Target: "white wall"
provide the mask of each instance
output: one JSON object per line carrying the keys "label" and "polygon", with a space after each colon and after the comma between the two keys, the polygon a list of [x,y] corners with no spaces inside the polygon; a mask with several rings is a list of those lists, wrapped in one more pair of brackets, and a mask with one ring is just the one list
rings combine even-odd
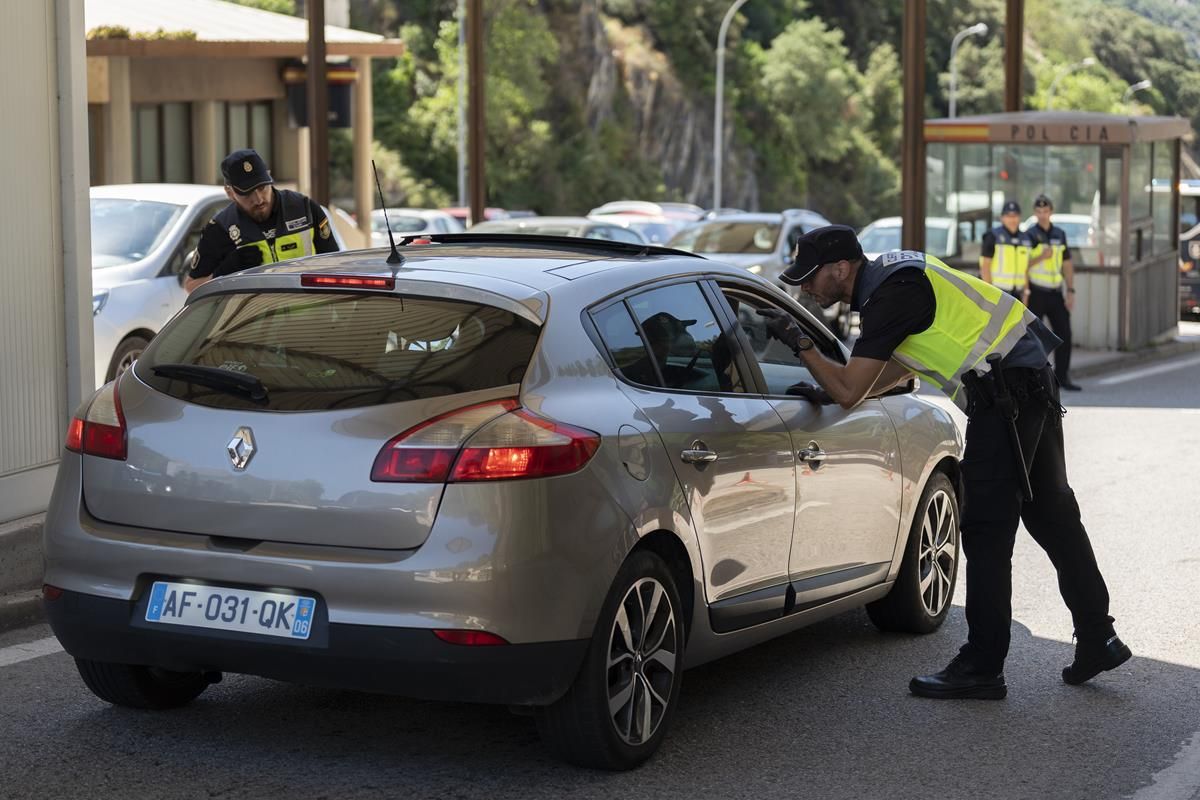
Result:
{"label": "white wall", "polygon": [[68,417],[91,386],[90,252],[87,203],[88,172],[86,82],[82,0],[5,0],[4,46],[0,48],[0,73],[10,78],[0,82],[0,105],[10,123],[0,126],[0,170],[6,191],[0,192],[0,218],[6,232],[0,258],[0,523],[45,510]]}

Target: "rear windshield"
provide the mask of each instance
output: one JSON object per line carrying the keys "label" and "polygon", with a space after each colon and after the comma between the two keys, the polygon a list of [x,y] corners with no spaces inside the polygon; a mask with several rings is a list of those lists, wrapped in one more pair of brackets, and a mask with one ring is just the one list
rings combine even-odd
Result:
{"label": "rear windshield", "polygon": [[[212,407],[288,411],[344,409],[456,394],[520,383],[535,347],[540,327],[508,311],[477,303],[397,295],[291,292],[287,293],[237,293],[211,296],[189,306],[155,339],[135,365],[137,377],[160,392],[191,402]],[[167,364],[215,368],[259,379],[268,398],[253,400],[246,393],[213,387],[214,381],[193,380],[156,374],[155,367],[169,371]]]}

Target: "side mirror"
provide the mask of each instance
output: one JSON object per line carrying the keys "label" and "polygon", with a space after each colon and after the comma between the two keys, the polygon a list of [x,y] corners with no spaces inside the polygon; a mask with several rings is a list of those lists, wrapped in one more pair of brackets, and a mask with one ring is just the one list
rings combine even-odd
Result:
{"label": "side mirror", "polygon": [[918,391],[920,387],[920,379],[914,376],[909,381],[897,385],[883,394],[884,397],[889,396],[905,395],[914,393]]}

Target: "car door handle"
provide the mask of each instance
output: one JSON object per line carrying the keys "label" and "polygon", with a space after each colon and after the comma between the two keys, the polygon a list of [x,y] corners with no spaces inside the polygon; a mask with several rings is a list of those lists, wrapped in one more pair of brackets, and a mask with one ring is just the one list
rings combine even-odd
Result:
{"label": "car door handle", "polygon": [[718,454],[714,451],[703,449],[686,449],[681,452],[680,456],[681,460],[687,463],[708,463],[715,462],[718,458]]}
{"label": "car door handle", "polygon": [[807,447],[797,452],[797,457],[800,461],[819,464],[823,462],[827,457],[827,453],[815,442],[810,442]]}

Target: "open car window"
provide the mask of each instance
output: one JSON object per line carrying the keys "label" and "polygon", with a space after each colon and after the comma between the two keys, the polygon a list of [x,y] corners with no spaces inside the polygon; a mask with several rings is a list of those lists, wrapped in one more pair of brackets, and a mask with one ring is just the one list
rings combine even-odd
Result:
{"label": "open car window", "polygon": [[843,360],[840,352],[825,333],[813,327],[807,320],[768,298],[742,286],[722,284],[720,290],[735,314],[744,345],[758,366],[764,380],[766,394],[774,396],[787,396],[789,388],[800,382],[815,383],[813,376],[801,360],[786,346],[769,334],[764,317],[756,312],[769,308],[789,313],[817,343],[818,348],[828,356],[840,362]]}

